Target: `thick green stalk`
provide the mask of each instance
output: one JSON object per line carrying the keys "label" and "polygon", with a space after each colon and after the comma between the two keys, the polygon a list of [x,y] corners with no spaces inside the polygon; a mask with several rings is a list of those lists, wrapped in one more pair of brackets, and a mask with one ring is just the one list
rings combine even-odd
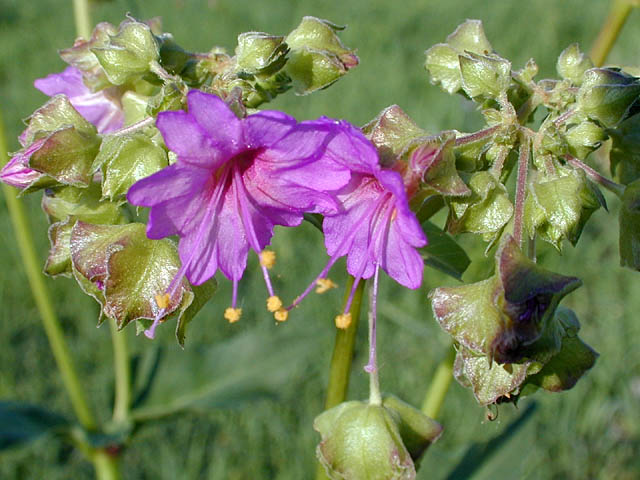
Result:
{"label": "thick green stalk", "polygon": [[[109,320],[114,352],[115,392],[115,399],[113,413],[113,420],[118,421],[126,421],[129,415],[130,399],[130,376],[128,350],[125,336],[117,331],[114,321]],[[118,457],[103,449],[98,449],[93,451],[90,458],[95,468],[97,480],[117,480],[121,479]],[[77,35],[88,40],[92,32],[92,26],[89,0],[73,0],[74,14]]]}
{"label": "thick green stalk", "polygon": [[[59,323],[54,311],[50,297],[41,272],[41,263],[34,246],[33,239],[23,204],[16,196],[18,191],[2,183],[3,190],[17,243],[25,270],[31,289],[36,304],[57,365],[60,371],[64,385],[69,395],[75,413],[79,421],[85,429],[91,430],[96,427],[96,423],[88,405],[83,388],[76,371]],[[0,115],[0,162],[3,166],[7,160],[7,147],[2,120]]]}
{"label": "thick green stalk", "polygon": [[129,421],[129,416],[131,401],[131,376],[126,331],[119,332],[115,321],[109,319],[113,347],[114,359],[115,385],[115,395],[113,411],[113,421],[119,423]]}
{"label": "thick green stalk", "polygon": [[451,346],[445,357],[440,363],[437,368],[426,395],[421,409],[424,414],[431,418],[435,419],[439,413],[453,378],[453,364],[455,359],[456,353],[455,349]]}
{"label": "thick green stalk", "polygon": [[[365,284],[365,280],[360,280],[353,297],[349,312],[352,320],[348,328],[344,329],[336,329],[336,334],[333,353],[330,366],[329,379],[325,404],[325,411],[345,401],[348,388],[356,336],[359,320],[363,293]],[[354,278],[350,275],[345,288],[344,305],[345,307],[353,286]],[[316,480],[327,480],[328,478],[323,467],[318,462],[316,473]]]}
{"label": "thick green stalk", "polygon": [[609,13],[591,49],[590,56],[593,62],[596,66],[600,66],[604,63],[632,9],[636,7],[640,6],[640,0],[612,0]]}
{"label": "thick green stalk", "polygon": [[90,14],[90,8],[88,0],[73,0],[74,16],[77,35],[87,40],[90,38],[92,32]]}
{"label": "thick green stalk", "polygon": [[[325,409],[329,409],[343,402],[346,398],[350,375],[358,323],[359,319],[363,292],[366,281],[361,280],[356,289],[349,312],[352,320],[348,328],[344,329],[337,329],[333,353],[330,366],[329,381],[325,405]],[[344,305],[346,303],[353,285],[354,278],[350,276],[345,289]]]}

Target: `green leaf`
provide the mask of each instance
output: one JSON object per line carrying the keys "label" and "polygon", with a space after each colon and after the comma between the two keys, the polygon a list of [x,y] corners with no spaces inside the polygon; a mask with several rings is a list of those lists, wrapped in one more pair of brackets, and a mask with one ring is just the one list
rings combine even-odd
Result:
{"label": "green leaf", "polygon": [[100,166],[103,174],[102,195],[112,200],[124,196],[130,187],[136,182],[168,166],[167,154],[163,148],[157,145],[145,134],[141,132],[136,132],[125,136],[109,136],[105,137],[95,161],[96,165]]}
{"label": "green leaf", "polygon": [[626,185],[640,178],[640,114],[636,114],[624,121],[615,129],[606,130],[612,140],[610,155],[609,154],[611,171],[616,181]]}
{"label": "green leaf", "polygon": [[430,221],[426,221],[421,225],[428,239],[428,245],[420,249],[420,253],[425,261],[425,264],[459,280],[462,280],[462,275],[470,264],[470,260],[467,254],[453,238]]}
{"label": "green leaf", "polygon": [[[214,294],[217,289],[217,282],[215,278],[212,278],[199,286],[192,286],[192,293],[189,294],[193,297],[189,302],[183,301],[183,305],[188,306],[179,316],[176,328],[176,337],[180,346],[184,347],[187,327],[193,318]],[[188,295],[186,291],[184,295]]]}
{"label": "green leaf", "polygon": [[43,435],[51,433],[61,433],[66,431],[70,428],[70,424],[64,417],[39,406],[7,401],[0,401],[0,451],[27,442],[32,441]]}
{"label": "green leaf", "polygon": [[562,348],[559,353],[552,358],[539,372],[527,379],[527,384],[532,384],[549,391],[558,392],[571,389],[584,374],[594,365],[598,355],[590,346],[585,343],[577,336],[568,336],[563,339]]}

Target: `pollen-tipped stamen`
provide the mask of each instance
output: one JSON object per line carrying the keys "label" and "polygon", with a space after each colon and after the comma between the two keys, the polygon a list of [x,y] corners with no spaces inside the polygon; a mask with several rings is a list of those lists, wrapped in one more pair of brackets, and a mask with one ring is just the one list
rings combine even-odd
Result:
{"label": "pollen-tipped stamen", "polygon": [[274,317],[277,322],[283,322],[287,320],[288,319],[289,311],[284,308],[281,308],[275,312],[274,313]]}
{"label": "pollen-tipped stamen", "polygon": [[346,329],[351,325],[352,321],[352,316],[350,312],[348,312],[336,316],[334,320],[337,328],[345,330]]}
{"label": "pollen-tipped stamen", "polygon": [[241,319],[242,312],[242,308],[227,307],[224,313],[224,318],[230,323],[234,323]]}
{"label": "pollen-tipped stamen", "polygon": [[322,294],[330,290],[338,287],[338,285],[330,279],[328,278],[321,278],[316,281],[316,286],[315,293],[320,294]]}
{"label": "pollen-tipped stamen", "polygon": [[273,295],[274,296],[270,296],[267,300],[267,309],[268,311],[273,313],[277,312],[282,309],[283,304],[282,303],[281,299],[277,296]]}

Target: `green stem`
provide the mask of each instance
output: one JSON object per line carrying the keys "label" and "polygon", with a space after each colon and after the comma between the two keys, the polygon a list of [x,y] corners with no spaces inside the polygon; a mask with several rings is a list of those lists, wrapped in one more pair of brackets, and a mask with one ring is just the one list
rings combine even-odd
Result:
{"label": "green stem", "polygon": [[[356,289],[349,312],[352,320],[348,328],[344,329],[337,329],[333,353],[330,366],[329,381],[325,405],[325,409],[329,409],[343,402],[346,398],[350,375],[357,329],[360,313],[363,292],[366,281],[361,280]],[[353,285],[354,278],[349,276],[345,290],[344,305],[346,303]]]}
{"label": "green stem", "polygon": [[121,477],[118,460],[115,456],[104,450],[96,450],[91,457],[92,462],[96,471],[96,476],[97,480],[120,480]]}
{"label": "green stem", "polygon": [[[95,429],[96,423],[88,405],[83,388],[76,371],[67,345],[64,339],[61,327],[55,314],[49,294],[41,273],[41,264],[37,255],[27,217],[23,204],[16,196],[18,191],[2,183],[2,186],[20,254],[31,289],[37,307],[57,365],[60,371],[64,385],[69,395],[74,411],[83,427],[88,430]],[[7,147],[2,120],[0,115],[0,161],[3,166],[7,160]]]}
{"label": "green stem", "polygon": [[111,332],[114,356],[115,392],[115,396],[113,412],[113,418],[114,422],[119,423],[125,422],[129,420],[129,416],[131,400],[131,379],[127,340],[125,331],[119,332],[115,321],[108,319]]}
{"label": "green stem", "polygon": [[600,66],[604,63],[632,9],[640,5],[639,0],[612,0],[609,13],[591,49],[590,56],[593,62],[596,66]]}
{"label": "green stem", "polygon": [[426,395],[421,409],[424,414],[431,418],[436,419],[444,402],[445,397],[453,378],[453,366],[456,354],[455,349],[451,346],[445,357],[440,363],[437,368]]}
{"label": "green stem", "polygon": [[76,34],[86,40],[90,39],[92,31],[91,27],[90,8],[88,0],[73,0],[74,15],[76,30]]}
{"label": "green stem", "polygon": [[[364,287],[366,282],[364,280],[360,280],[353,297],[349,312],[352,320],[348,328],[344,329],[337,329],[332,357],[330,366],[329,379],[325,404],[325,411],[343,402],[346,398],[350,375],[356,336],[360,313]],[[355,279],[349,275],[345,290],[343,309],[347,302]],[[316,471],[316,480],[329,480],[322,465],[318,463]]]}

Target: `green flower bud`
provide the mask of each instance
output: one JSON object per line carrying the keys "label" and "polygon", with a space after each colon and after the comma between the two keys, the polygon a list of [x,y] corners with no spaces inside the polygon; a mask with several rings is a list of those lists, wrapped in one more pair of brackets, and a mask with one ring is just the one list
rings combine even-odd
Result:
{"label": "green flower bud", "polygon": [[346,74],[348,70],[358,65],[359,61],[354,51],[347,48],[343,45],[336,33],[344,28],[314,17],[307,16],[303,18],[301,24],[286,37],[285,41],[291,50],[289,60],[285,67],[286,73],[292,78],[297,94],[305,95],[330,85]]}
{"label": "green flower bud", "polygon": [[570,154],[578,158],[583,159],[593,151],[598,148],[607,137],[605,130],[593,122],[586,120],[576,125],[569,125],[564,136],[568,145]]}
{"label": "green flower bud", "polygon": [[159,44],[149,26],[130,18],[120,24],[118,31],[115,35],[109,35],[109,40],[106,44],[89,48],[97,58],[105,72],[110,82],[116,85],[121,85],[133,78],[146,73],[150,71],[152,62],[159,61]]}
{"label": "green flower bud", "polygon": [[637,180],[627,186],[622,197],[622,203],[619,215],[620,232],[619,243],[621,265],[635,270],[640,271],[640,180]]}
{"label": "green flower bud", "polygon": [[60,275],[65,276],[71,276],[72,272],[70,246],[70,240],[72,227],[75,223],[75,219],[69,217],[66,221],[53,223],[48,230],[48,237],[50,242],[51,248],[44,266],[43,271],[45,274],[53,277]]}
{"label": "green flower bud", "polygon": [[594,66],[590,58],[582,52],[581,52],[578,44],[574,43],[563,50],[557,60],[556,69],[559,75],[564,79],[568,80],[573,84],[579,86],[582,84],[585,72]]}
{"label": "green flower bud", "polygon": [[281,69],[287,61],[287,56],[289,49],[282,36],[275,36],[260,32],[249,32],[238,35],[238,45],[235,50],[237,66],[240,71],[253,75],[271,76]]}
{"label": "green flower bud", "polygon": [[604,198],[596,186],[588,180],[582,170],[558,166],[556,168],[556,175],[539,177],[530,185],[529,192],[525,204],[524,218],[526,227],[531,237],[537,233],[541,238],[555,246],[560,252],[562,249],[562,240],[566,239],[575,246],[587,221],[593,212],[601,206],[605,206]]}
{"label": "green flower bud", "polygon": [[597,120],[605,127],[614,127],[627,117],[628,112],[640,94],[640,81],[636,78],[621,71],[607,68],[593,68],[585,72],[582,83],[576,98],[577,109],[593,120]]}
{"label": "green flower bud", "polygon": [[94,28],[91,39],[87,40],[80,38],[74,43],[73,47],[59,51],[59,53],[62,59],[67,63],[73,66],[83,72],[83,79],[86,85],[93,91],[101,90],[112,85],[96,56],[91,49],[103,47],[109,44],[110,37],[117,34],[117,28],[111,24],[106,22],[101,22]]}
{"label": "green flower bud", "polygon": [[398,427],[397,414],[381,405],[371,405],[365,402],[351,401],[341,404],[319,415],[314,421],[314,429],[321,434],[321,441],[316,451],[319,460],[330,479],[353,480],[407,480],[414,479],[416,474],[414,465],[410,455],[403,443]]}
{"label": "green flower bud", "polygon": [[63,221],[70,217],[92,224],[114,224],[125,223],[120,205],[102,199],[100,183],[92,183],[88,188],[80,188],[69,186],[53,189],[47,189],[43,196],[41,205],[44,212],[48,215],[51,222]]}
{"label": "green flower bud", "polygon": [[510,83],[510,63],[497,55],[493,54],[493,50],[484,33],[482,23],[478,20],[467,20],[448,36],[446,43],[435,45],[425,52],[426,58],[425,67],[430,74],[432,83],[441,85],[443,89],[449,93],[455,93],[463,89],[470,98],[485,97],[495,98],[506,91]]}
{"label": "green flower bud", "polygon": [[470,196],[459,198],[453,198],[449,199],[450,212],[447,221],[447,232],[454,234],[468,232],[482,234],[485,240],[491,242],[498,238],[502,230],[513,215],[513,206],[509,198],[506,188],[490,173],[485,170],[472,174],[466,182],[472,192]]}

